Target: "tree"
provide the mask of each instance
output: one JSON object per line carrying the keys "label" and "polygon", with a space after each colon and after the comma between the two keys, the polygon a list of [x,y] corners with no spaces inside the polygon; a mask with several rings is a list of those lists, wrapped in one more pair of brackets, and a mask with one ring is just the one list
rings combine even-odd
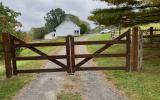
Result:
{"label": "tree", "polygon": [[16,31],[17,28],[21,26],[21,23],[16,20],[16,18],[21,14],[18,12],[16,12],[12,10],[7,7],[5,7],[1,2],[0,4],[0,33],[4,32],[8,32],[12,33]]}
{"label": "tree", "polygon": [[87,28],[86,24],[81,24],[80,26],[80,30],[81,34],[83,34],[87,32],[88,32],[88,28]]}
{"label": "tree", "polygon": [[79,26],[82,22],[79,17],[72,14],[66,14],[66,18],[67,17],[73,22],[77,25]]}
{"label": "tree", "polygon": [[76,16],[71,14],[67,14],[66,17],[67,17],[77,25],[80,27],[81,33],[82,34],[83,34],[90,31],[90,26],[88,22],[84,21],[83,22],[80,18],[79,20],[79,17]]}
{"label": "tree", "polygon": [[110,5],[115,6],[110,8],[104,9],[97,9],[93,11],[91,16],[89,16],[89,19],[103,25],[109,26],[110,25],[119,25],[119,23],[123,23],[123,26],[130,26],[138,24],[150,23],[155,22],[159,22],[160,20],[160,16],[159,18],[160,12],[160,1],[156,0],[122,0],[101,0],[99,1],[104,1],[108,3]]}
{"label": "tree", "polygon": [[45,27],[40,27],[38,28],[32,28],[29,33],[31,34],[33,39],[43,39],[44,37],[48,32]]}
{"label": "tree", "polygon": [[48,32],[51,32],[56,30],[54,29],[64,21],[66,15],[64,11],[62,9],[58,8],[54,10],[53,9],[47,13],[45,18],[46,22],[45,27],[47,28]]}
{"label": "tree", "polygon": [[[15,11],[7,7],[6,7],[0,2],[0,43],[2,40],[2,34],[1,33],[4,32],[8,32],[15,35],[19,35],[18,36],[22,34],[16,34],[16,29],[21,26],[21,23],[16,20],[16,18],[21,14],[19,12],[15,12]],[[0,44],[0,60],[2,57],[3,52],[2,48],[2,44]]]}

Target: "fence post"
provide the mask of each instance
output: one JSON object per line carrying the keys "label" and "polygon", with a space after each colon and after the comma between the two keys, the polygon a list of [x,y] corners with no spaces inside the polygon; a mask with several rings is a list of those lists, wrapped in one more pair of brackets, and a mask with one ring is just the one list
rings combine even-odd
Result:
{"label": "fence post", "polygon": [[10,41],[10,34],[8,33],[2,33],[3,46],[4,50],[4,56],[5,62],[6,76],[7,78],[11,78],[12,76],[12,72],[11,59],[11,54]]}
{"label": "fence post", "polygon": [[75,71],[75,54],[74,41],[74,37],[72,36],[70,37],[71,41],[70,44],[71,42],[71,64],[72,70],[71,68],[73,74]]}
{"label": "fence post", "polygon": [[139,30],[138,27],[134,27],[132,30],[132,34],[131,49],[131,62],[132,70],[135,71],[140,71],[141,67],[141,63],[142,63],[141,59],[142,55],[141,53],[143,48],[142,47],[142,43],[140,42],[143,42],[139,39],[144,39],[141,37],[143,36],[139,34]]}
{"label": "fence post", "polygon": [[13,70],[13,74],[16,75],[18,74],[17,70],[17,66],[15,58],[16,56],[16,52],[14,44],[15,43],[14,39],[15,38],[11,36],[10,39],[11,44],[10,42],[11,46],[11,52],[12,64]]}
{"label": "fence post", "polygon": [[153,29],[154,31],[153,27],[150,27],[150,43],[153,43]]}
{"label": "fence post", "polygon": [[131,38],[130,33],[131,35],[131,30],[129,29],[126,35],[127,44],[126,45],[126,54],[127,52],[126,60],[126,64],[127,68],[126,70],[128,73],[131,69],[130,62],[130,46]]}
{"label": "fence post", "polygon": [[143,58],[143,33],[139,33],[138,46],[138,71],[142,70],[142,66]]}
{"label": "fence post", "polygon": [[70,36],[67,36],[66,39],[66,48],[67,62],[67,71],[70,75],[71,71],[71,59],[70,54],[71,56],[70,47]]}

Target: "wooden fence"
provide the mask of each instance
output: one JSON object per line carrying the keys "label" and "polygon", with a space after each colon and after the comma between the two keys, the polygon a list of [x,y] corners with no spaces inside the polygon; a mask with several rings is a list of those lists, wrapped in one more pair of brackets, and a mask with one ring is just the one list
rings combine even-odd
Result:
{"label": "wooden fence", "polygon": [[145,30],[141,30],[139,31],[143,32],[143,38],[146,38],[150,39],[150,43],[153,43],[153,39],[159,37],[160,37],[160,34],[157,34],[157,32],[160,32],[160,29],[156,29],[155,27],[155,29],[152,27],[148,28],[150,29]]}
{"label": "wooden fence", "polygon": [[[65,42],[45,43],[26,43],[23,41],[8,33],[4,33],[2,34],[3,38],[3,42],[4,52],[5,62],[6,74],[7,78],[9,78],[13,76],[11,75],[16,75],[20,73],[31,73],[50,72],[62,72],[66,71],[70,74],[71,73],[75,73],[75,71],[86,71],[91,70],[89,71],[96,70],[123,70],[130,71],[135,68],[131,68],[133,67],[137,68],[136,61],[133,62],[132,60],[135,60],[138,54],[137,52],[132,52],[137,49],[136,48],[134,45],[137,40],[137,39],[132,37],[132,36],[136,37],[136,35],[134,36],[133,34],[137,34],[135,33],[138,31],[134,31],[131,35],[131,30],[129,29],[128,31],[122,34],[118,37],[113,40],[99,41],[75,41],[73,36],[69,36],[65,38]],[[105,58],[114,57],[125,57],[126,59],[126,63],[124,66],[106,67],[94,67],[92,66],[80,67],[84,64],[93,58],[97,58],[98,57],[107,57]],[[49,60],[56,64],[60,66],[61,68],[41,69],[25,69],[21,70],[17,68],[17,61],[21,61],[24,60]],[[35,47],[44,47],[46,46],[64,46],[66,49],[66,54],[64,55],[54,55],[50,56],[39,50]],[[104,44],[104,46],[100,48],[95,52],[92,54],[75,54],[75,46],[78,45],[102,45],[100,44]],[[105,54],[101,54],[102,52],[110,47],[115,44],[125,44],[126,46],[126,51],[123,53]],[[40,55],[41,56],[18,57],[16,54],[16,48],[22,48],[20,47],[25,47]],[[75,61],[76,58],[84,58],[83,60],[76,64]],[[60,61],[56,59],[58,59],[66,59],[66,64],[64,64]],[[132,38],[132,42],[131,40]],[[134,54],[134,58],[133,56]]]}

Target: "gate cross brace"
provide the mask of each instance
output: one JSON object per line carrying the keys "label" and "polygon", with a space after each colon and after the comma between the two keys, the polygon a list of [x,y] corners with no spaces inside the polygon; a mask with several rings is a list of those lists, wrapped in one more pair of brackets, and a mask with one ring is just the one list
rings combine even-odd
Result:
{"label": "gate cross brace", "polygon": [[[33,47],[28,47],[29,49],[33,51],[42,56],[48,57],[48,55]],[[48,58],[49,60],[64,68],[66,69],[66,65],[65,65],[57,60],[56,59],[52,59]],[[14,39],[20,43],[27,45],[25,42],[19,39],[14,36],[10,35],[13,37],[14,37]]]}
{"label": "gate cross brace", "polygon": [[[75,68],[80,68],[80,66],[81,66],[93,58],[95,57],[93,56],[96,56],[108,48],[114,44],[107,44],[109,43],[106,44],[101,48],[95,52],[94,52],[92,57],[88,57],[83,60],[76,65],[75,64]],[[120,40],[126,36],[126,34],[128,34],[130,30],[128,30],[128,31],[124,33],[118,37],[113,40]]]}

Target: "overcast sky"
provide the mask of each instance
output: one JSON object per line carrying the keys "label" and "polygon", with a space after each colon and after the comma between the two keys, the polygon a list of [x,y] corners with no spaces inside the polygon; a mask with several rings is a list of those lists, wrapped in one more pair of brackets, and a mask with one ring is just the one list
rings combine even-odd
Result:
{"label": "overcast sky", "polygon": [[[87,18],[90,14],[90,12],[97,8],[106,8],[107,6],[107,4],[103,2],[101,2],[94,0],[0,0],[5,6],[7,6],[12,9],[16,11],[21,12],[22,15],[18,17],[18,19],[23,25],[22,31],[23,30],[27,31],[32,27],[37,27],[44,26],[45,21],[44,18],[44,17],[48,11],[49,12],[52,9],[58,8],[62,8],[66,13],[70,13],[75,15],[79,17],[84,20],[87,20]],[[90,25],[93,27],[93,24]]]}

